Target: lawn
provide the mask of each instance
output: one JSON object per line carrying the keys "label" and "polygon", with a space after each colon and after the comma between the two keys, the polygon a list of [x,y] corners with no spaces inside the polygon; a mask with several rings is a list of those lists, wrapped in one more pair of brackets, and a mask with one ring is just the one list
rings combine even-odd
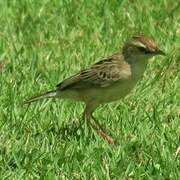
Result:
{"label": "lawn", "polygon": [[[180,178],[180,156],[176,152],[180,144],[180,43],[180,9],[177,1],[169,0],[106,0],[79,1],[67,0],[14,0],[10,1],[0,0],[0,103],[0,179],[125,179],[141,179],[148,180],[170,179],[175,180]],[[125,99],[99,107],[95,113],[96,117],[117,141],[116,145],[109,145],[82,121],[83,104],[67,100],[54,99],[42,101],[30,105],[23,105],[23,101],[29,97],[54,88],[60,81],[104,57],[119,51],[125,41],[133,35],[144,34],[153,37],[167,54],[166,58],[158,56],[150,61],[143,79],[137,85],[133,91]]]}

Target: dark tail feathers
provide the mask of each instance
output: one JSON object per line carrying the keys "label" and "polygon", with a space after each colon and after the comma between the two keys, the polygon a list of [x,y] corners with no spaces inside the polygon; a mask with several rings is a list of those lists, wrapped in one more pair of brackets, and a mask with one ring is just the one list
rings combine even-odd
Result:
{"label": "dark tail feathers", "polygon": [[24,104],[28,104],[42,99],[54,97],[57,95],[57,91],[55,90],[51,91],[49,91],[43,94],[36,96],[32,97],[24,102]]}

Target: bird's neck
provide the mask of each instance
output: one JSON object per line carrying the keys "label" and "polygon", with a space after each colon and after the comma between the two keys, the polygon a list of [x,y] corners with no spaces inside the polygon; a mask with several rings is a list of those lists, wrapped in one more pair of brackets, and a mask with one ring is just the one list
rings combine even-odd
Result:
{"label": "bird's neck", "polygon": [[135,79],[136,77],[139,78],[143,75],[148,63],[148,59],[141,58],[137,58],[137,59],[134,57],[129,57],[131,58],[126,58],[126,60],[130,66],[132,71],[133,76],[134,74]]}

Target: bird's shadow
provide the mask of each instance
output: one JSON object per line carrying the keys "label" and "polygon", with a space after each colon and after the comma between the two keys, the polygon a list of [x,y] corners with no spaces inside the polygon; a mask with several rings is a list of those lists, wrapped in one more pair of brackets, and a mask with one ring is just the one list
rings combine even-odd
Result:
{"label": "bird's shadow", "polygon": [[[48,132],[50,132],[54,134],[56,134],[56,135],[60,140],[65,141],[69,141],[73,139],[76,139],[78,141],[83,137],[87,136],[85,137],[88,138],[92,138],[92,134],[94,138],[94,136],[92,132],[91,134],[90,131],[91,129],[88,127],[86,128],[85,126],[87,126],[85,123],[79,122],[73,122],[71,123],[65,124],[62,126],[58,128],[58,129],[53,126],[49,128],[48,127]],[[85,129],[87,129],[88,132],[89,133],[85,133]]]}

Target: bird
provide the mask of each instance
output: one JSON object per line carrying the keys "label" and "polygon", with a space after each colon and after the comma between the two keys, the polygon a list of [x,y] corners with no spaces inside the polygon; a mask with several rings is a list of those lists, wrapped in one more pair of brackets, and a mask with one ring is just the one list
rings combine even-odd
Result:
{"label": "bird", "polygon": [[32,97],[25,101],[25,104],[27,104],[40,100],[48,98],[52,98],[56,97],[64,99],[72,99],[76,101],[80,101],[85,103],[85,106],[83,114],[83,119],[105,140],[110,144],[113,144],[115,141],[100,124],[93,115],[93,113],[96,109],[100,105],[116,101],[123,98],[128,95],[137,83],[142,78],[145,71],[148,63],[151,58],[158,55],[166,55],[158,46],[153,38],[143,35],[137,35],[132,37],[124,43],[122,49],[112,55],[102,59],[94,64],[67,78],[58,84],[57,84],[55,89],[41,94],[37,96]]}

